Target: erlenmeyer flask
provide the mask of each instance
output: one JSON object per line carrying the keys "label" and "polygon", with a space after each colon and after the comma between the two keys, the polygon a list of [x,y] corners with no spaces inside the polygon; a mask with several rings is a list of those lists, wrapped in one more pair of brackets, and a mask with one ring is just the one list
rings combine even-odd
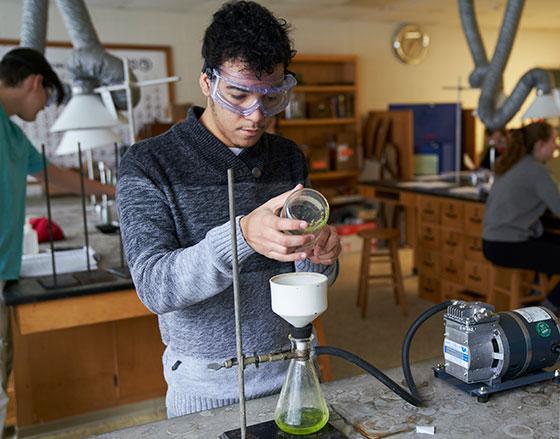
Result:
{"label": "erlenmeyer flask", "polygon": [[[299,354],[296,358],[291,359],[286,377],[280,395],[275,412],[274,419],[279,429],[287,433],[298,435],[305,435],[314,433],[320,430],[327,424],[329,417],[329,411],[321,390],[315,367],[310,357],[312,334],[306,338],[297,338],[290,336],[293,350]],[[295,328],[299,330],[304,328]]]}

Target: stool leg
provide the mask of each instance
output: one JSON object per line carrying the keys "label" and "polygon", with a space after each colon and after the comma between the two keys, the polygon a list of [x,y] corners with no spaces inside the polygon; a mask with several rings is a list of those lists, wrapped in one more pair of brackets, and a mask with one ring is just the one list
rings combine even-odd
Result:
{"label": "stool leg", "polygon": [[517,270],[512,273],[511,277],[510,292],[510,310],[518,309],[521,305],[520,299],[521,295],[521,287],[522,289],[521,280],[521,273]]}
{"label": "stool leg", "polygon": [[[317,360],[319,364],[320,369],[323,383],[324,382],[332,381],[332,372],[328,356],[320,356]],[[313,322],[314,329],[317,335],[317,340],[318,344],[323,346],[327,345],[327,343],[321,317],[317,317]]]}
{"label": "stool leg", "polygon": [[496,293],[495,289],[496,275],[496,269],[493,265],[490,269],[490,284],[489,289],[486,300],[487,300],[487,303],[492,304],[490,305],[496,306]]}
{"label": "stool leg", "polygon": [[400,264],[398,242],[395,238],[390,241],[391,265],[393,280],[393,288],[395,299],[396,304],[400,306],[402,315],[407,316],[407,307],[405,293],[402,280],[402,273]]}
{"label": "stool leg", "polygon": [[363,313],[363,306],[364,296],[367,295],[369,264],[370,255],[371,247],[371,241],[368,239],[363,239],[363,245],[362,250],[360,271],[359,284],[357,298],[357,306],[362,308],[362,315]]}

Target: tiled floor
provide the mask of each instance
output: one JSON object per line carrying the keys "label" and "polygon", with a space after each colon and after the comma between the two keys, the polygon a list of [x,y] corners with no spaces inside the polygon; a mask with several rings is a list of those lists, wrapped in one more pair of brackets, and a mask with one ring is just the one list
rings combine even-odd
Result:
{"label": "tiled floor", "polygon": [[[366,319],[361,319],[359,309],[355,306],[357,288],[360,252],[345,253],[341,258],[340,276],[336,283],[329,291],[329,308],[322,318],[328,344],[348,350],[360,356],[381,369],[400,366],[400,348],[404,334],[414,319],[432,304],[416,297],[417,278],[411,274],[412,254],[411,250],[401,250],[401,259],[403,266],[404,282],[409,308],[408,317],[403,317],[394,302],[390,289],[384,287],[370,288],[368,315]],[[76,418],[42,427],[20,432],[20,437],[64,439],[80,438],[165,418],[164,400],[160,399],[102,412],[86,417]],[[419,330],[413,344],[411,357],[413,361],[437,357],[440,353],[443,340],[441,317],[434,317]],[[339,359],[330,359],[334,380],[362,373],[360,369]]]}

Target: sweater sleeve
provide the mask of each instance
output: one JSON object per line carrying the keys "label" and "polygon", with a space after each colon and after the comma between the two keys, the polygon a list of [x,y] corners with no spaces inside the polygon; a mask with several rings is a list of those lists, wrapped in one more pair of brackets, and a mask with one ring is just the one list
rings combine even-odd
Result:
{"label": "sweater sleeve", "polygon": [[338,275],[339,264],[338,260],[333,264],[329,266],[321,264],[314,264],[306,258],[305,260],[301,261],[296,261],[295,266],[296,272],[309,272],[322,273],[328,277],[328,286],[332,285],[336,279]]}
{"label": "sweater sleeve", "polygon": [[[132,157],[125,156],[122,163],[117,191],[117,202],[124,247],[132,277],[140,299],[149,310],[157,314],[162,314],[188,307],[218,294],[233,284],[230,221],[224,224],[209,230],[203,240],[188,248],[181,248],[176,233],[176,226],[167,199],[163,193],[144,171],[141,165]],[[253,251],[243,238],[240,228],[238,216],[236,220],[238,260],[241,264]]]}
{"label": "sweater sleeve", "polygon": [[557,183],[552,178],[548,170],[543,166],[545,172],[541,172],[537,174],[536,185],[536,190],[537,194],[547,206],[549,210],[557,216],[560,216],[560,194]]}

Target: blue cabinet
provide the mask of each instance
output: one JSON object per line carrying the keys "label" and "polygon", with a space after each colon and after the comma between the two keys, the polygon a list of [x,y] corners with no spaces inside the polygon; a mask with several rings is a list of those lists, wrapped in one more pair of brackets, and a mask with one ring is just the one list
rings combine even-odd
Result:
{"label": "blue cabinet", "polygon": [[456,153],[457,103],[445,103],[443,104],[389,104],[389,110],[411,110],[413,114],[414,138],[415,168],[417,174],[439,173],[452,171],[456,171]]}

